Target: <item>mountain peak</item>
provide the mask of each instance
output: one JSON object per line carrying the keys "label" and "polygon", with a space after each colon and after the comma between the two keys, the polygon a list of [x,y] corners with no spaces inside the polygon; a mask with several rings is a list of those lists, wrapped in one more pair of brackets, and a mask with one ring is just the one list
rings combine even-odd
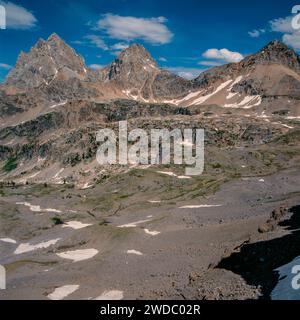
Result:
{"label": "mountain peak", "polygon": [[63,39],[57,34],[56,33],[52,33],[48,38],[46,42],[47,44],[57,46],[67,46],[67,45]]}
{"label": "mountain peak", "polygon": [[134,43],[129,46],[122,51],[121,54],[149,54],[149,53],[142,44]]}
{"label": "mountain peak", "polygon": [[48,37],[47,41],[53,41],[54,39],[54,41],[58,40],[63,41],[61,37],[56,33],[55,32],[53,33]]}
{"label": "mountain peak", "polygon": [[43,84],[47,85],[51,83],[56,79],[59,74],[63,79],[76,78],[83,78],[86,74],[86,70],[83,59],[54,32],[47,40],[41,39],[31,49],[28,53],[23,53],[19,55],[16,66],[11,70],[6,79],[6,84],[13,85],[23,88],[30,88],[37,87]]}
{"label": "mountain peak", "polygon": [[269,43],[257,53],[247,57],[246,59],[242,61],[242,64],[247,65],[271,63],[280,64],[285,66],[299,73],[300,73],[300,58],[295,51],[279,40],[274,40]]}
{"label": "mountain peak", "polygon": [[118,57],[118,60],[120,60],[124,62],[138,61],[146,65],[150,63],[156,67],[157,67],[156,61],[153,58],[150,53],[146,50],[144,46],[136,43],[131,45],[127,48],[122,51]]}
{"label": "mountain peak", "polygon": [[275,39],[268,43],[261,51],[267,50],[270,51],[278,51],[287,50],[291,50],[288,46],[281,41],[277,39]]}
{"label": "mountain peak", "polygon": [[152,74],[157,73],[159,69],[156,62],[151,55],[145,48],[145,47],[139,44],[133,44],[121,52],[117,58],[108,66],[104,70],[104,75],[103,77],[105,81],[115,80],[130,84],[131,83],[133,87],[140,86],[142,81],[143,82]]}

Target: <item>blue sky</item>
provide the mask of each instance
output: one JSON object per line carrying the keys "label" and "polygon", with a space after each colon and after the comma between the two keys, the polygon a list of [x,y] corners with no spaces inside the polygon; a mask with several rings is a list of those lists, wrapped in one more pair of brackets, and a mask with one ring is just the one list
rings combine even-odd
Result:
{"label": "blue sky", "polygon": [[46,0],[42,1],[30,0],[14,0],[8,1],[0,0],[0,5],[6,6],[7,18],[7,28],[0,31],[0,80],[2,81],[9,70],[15,63],[20,50],[27,52],[30,48],[40,38],[47,38],[51,33],[56,32],[80,54],[84,57],[87,65],[97,69],[111,62],[121,50],[132,43],[140,43],[144,45],[158,62],[161,67],[167,68],[176,73],[189,78],[193,77],[209,67],[225,63],[239,61],[244,56],[257,51],[272,39],[281,39],[296,50],[300,51],[300,32],[291,29],[292,8],[297,2],[288,0],[274,1],[260,1],[254,0],[247,2],[230,0],[226,1],[166,0],[76,0]]}

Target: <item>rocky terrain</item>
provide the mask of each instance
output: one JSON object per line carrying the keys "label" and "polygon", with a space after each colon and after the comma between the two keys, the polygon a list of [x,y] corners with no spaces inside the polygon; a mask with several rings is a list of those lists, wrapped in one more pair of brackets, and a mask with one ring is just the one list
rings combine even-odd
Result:
{"label": "rocky terrain", "polygon": [[[202,73],[195,80],[187,80],[161,69],[144,47],[136,44],[124,50],[114,62],[101,70],[93,70],[87,67],[83,59],[57,35],[53,34],[46,40],[41,40],[27,53],[21,53],[16,64],[0,88],[0,263],[6,267],[8,275],[7,291],[0,293],[0,299],[106,299],[140,299],[269,299],[279,277],[275,270],[298,256],[296,224],[300,197],[299,183],[300,91],[300,59],[297,54],[279,41],[273,41],[256,54],[246,57],[242,62],[217,67]],[[97,147],[96,134],[99,129],[110,128],[117,130],[120,120],[128,120],[128,129],[141,128],[148,132],[154,128],[205,128],[205,170],[201,176],[186,176],[182,165],[156,165],[100,166],[96,161]],[[259,272],[253,271],[257,265]]]}

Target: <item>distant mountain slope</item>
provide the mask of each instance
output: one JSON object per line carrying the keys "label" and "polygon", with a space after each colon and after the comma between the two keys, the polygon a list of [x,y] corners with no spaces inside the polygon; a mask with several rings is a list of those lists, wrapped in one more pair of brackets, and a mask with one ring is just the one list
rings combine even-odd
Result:
{"label": "distant mountain slope", "polygon": [[202,73],[195,80],[187,80],[160,68],[147,50],[139,44],[133,44],[122,52],[111,64],[100,70],[93,70],[87,67],[83,59],[56,34],[52,34],[47,40],[40,40],[27,54],[21,53],[15,66],[8,75],[4,85],[0,86],[0,114],[1,118],[11,116],[16,113],[30,112],[29,119],[33,118],[55,106],[61,106],[68,102],[81,100],[98,102],[119,99],[126,99],[149,103],[167,103],[182,107],[208,105],[217,105],[227,108],[236,108],[244,110],[258,116],[263,116],[286,109],[288,116],[300,116],[299,106],[300,96],[300,57],[291,49],[277,40],[271,42],[257,53],[247,57],[239,63],[233,63],[213,68]]}

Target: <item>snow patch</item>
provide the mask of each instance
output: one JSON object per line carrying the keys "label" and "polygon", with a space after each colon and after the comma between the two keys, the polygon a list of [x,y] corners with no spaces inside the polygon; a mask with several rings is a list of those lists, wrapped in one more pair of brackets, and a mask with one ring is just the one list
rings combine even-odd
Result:
{"label": "snow patch", "polygon": [[227,90],[227,91],[231,91],[234,85],[240,82],[243,78],[243,76],[238,76],[233,82]]}
{"label": "snow patch", "polygon": [[89,188],[93,187],[93,185],[88,183],[88,182],[84,184],[81,188],[81,190],[89,189]]}
{"label": "snow patch", "polygon": [[243,100],[241,102],[233,104],[225,104],[224,107],[233,108],[240,108],[249,109],[255,106],[261,105],[262,99],[260,95],[255,95],[253,96],[245,96]]}
{"label": "snow patch", "polygon": [[55,108],[59,106],[65,105],[67,102],[68,101],[62,101],[62,102],[55,104],[54,104],[49,107],[50,109]]}
{"label": "snow patch", "polygon": [[279,125],[290,129],[294,129],[294,127],[284,124],[280,122],[272,122],[272,124]]}
{"label": "snow patch", "polygon": [[115,290],[111,290],[109,291],[105,291],[99,296],[94,299],[95,300],[122,300],[124,296],[123,293],[123,291]]}
{"label": "snow patch", "polygon": [[157,172],[157,173],[166,174],[164,175],[172,176],[176,177],[177,175],[176,174],[172,172],[158,171]]}
{"label": "snow patch", "polygon": [[96,249],[78,249],[80,250],[68,251],[60,253],[57,253],[58,256],[65,259],[73,260],[73,262],[77,262],[89,259],[95,256],[99,251]]}
{"label": "snow patch", "polygon": [[300,119],[300,116],[290,116],[286,117],[286,119],[291,120]]}
{"label": "snow patch", "polygon": [[52,293],[47,296],[50,300],[61,300],[68,296],[74,292],[79,288],[79,285],[66,285],[55,289]]}
{"label": "snow patch", "polygon": [[8,243],[16,244],[17,243],[16,240],[9,238],[1,238],[0,241]]}
{"label": "snow patch", "polygon": [[217,205],[189,205],[180,207],[181,209],[185,209],[200,208],[207,208],[214,207],[218,207],[223,206],[219,204]]}
{"label": "snow patch", "polygon": [[206,101],[220,91],[229,85],[232,81],[233,80],[229,80],[221,84],[216,88],[214,92],[211,93],[204,96],[202,96],[197,99],[193,101],[191,105],[201,104]]}
{"label": "snow patch", "polygon": [[29,207],[31,211],[36,212],[40,212],[44,211],[48,212],[61,213],[61,211],[56,209],[48,208],[43,209],[38,205],[31,205],[30,203],[26,202],[18,202],[15,204],[19,205],[23,205]]}
{"label": "snow patch", "polygon": [[281,125],[285,127],[291,129],[295,129],[293,128],[295,127],[284,124],[280,123]]}
{"label": "snow patch", "polygon": [[144,219],[146,220],[141,220],[134,222],[126,224],[124,224],[117,227],[121,228],[132,228],[136,227],[140,224],[145,223],[151,221],[151,219]]}
{"label": "snow patch", "polygon": [[55,239],[39,243],[34,245],[29,243],[20,244],[15,251],[14,254],[20,254],[32,251],[39,249],[47,248],[57,243],[60,239],[61,238],[56,238],[58,239]]}
{"label": "snow patch", "polygon": [[151,231],[148,229],[144,229],[144,231],[147,235],[148,234],[152,236],[155,236],[161,233],[162,232],[156,231]]}
{"label": "snow patch", "polygon": [[138,255],[142,256],[144,254],[140,252],[141,251],[133,250],[127,250],[127,254],[131,254]]}
{"label": "snow patch", "polygon": [[64,170],[64,168],[61,168],[53,177],[53,179],[55,179],[59,177],[60,175]]}
{"label": "snow patch", "polygon": [[40,174],[41,171],[39,171],[27,177],[27,179],[30,179],[35,177],[39,174]]}
{"label": "snow patch", "polygon": [[226,98],[228,100],[232,99],[232,98],[238,94],[239,93],[234,93],[230,92],[230,94],[229,92]]}
{"label": "snow patch", "polygon": [[65,223],[61,226],[64,228],[71,228],[76,230],[84,228],[93,225],[91,224],[86,224],[82,223],[79,221],[69,221]]}

